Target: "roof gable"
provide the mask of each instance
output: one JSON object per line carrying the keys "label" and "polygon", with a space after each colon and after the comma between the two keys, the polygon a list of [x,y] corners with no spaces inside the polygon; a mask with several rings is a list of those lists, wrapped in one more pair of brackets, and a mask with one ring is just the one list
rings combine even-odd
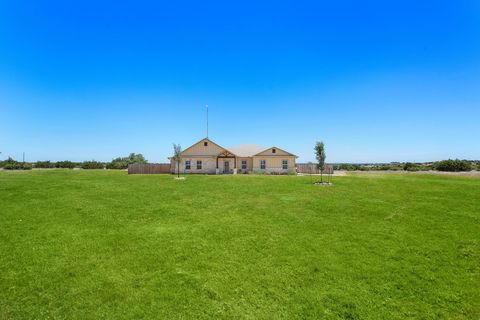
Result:
{"label": "roof gable", "polygon": [[238,155],[234,154],[228,150],[226,150],[217,155],[220,157],[233,157]]}
{"label": "roof gable", "polygon": [[228,151],[228,150],[220,146],[209,139],[208,138],[204,138],[186,149],[182,151],[181,156],[215,156],[223,152]]}
{"label": "roof gable", "polygon": [[207,138],[204,138],[187,148],[181,152],[181,156],[231,156],[242,157],[265,156],[297,156],[277,147],[273,147],[267,148],[252,144],[245,144],[236,146],[228,149],[223,147],[219,145]]}
{"label": "roof gable", "polygon": [[257,156],[287,156],[285,155],[292,156],[296,156],[284,150],[274,146],[266,149],[254,155]]}

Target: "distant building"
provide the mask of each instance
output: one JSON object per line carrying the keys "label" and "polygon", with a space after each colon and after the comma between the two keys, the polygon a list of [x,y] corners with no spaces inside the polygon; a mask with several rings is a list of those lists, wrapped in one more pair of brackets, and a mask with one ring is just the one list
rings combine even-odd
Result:
{"label": "distant building", "polygon": [[[197,173],[220,174],[227,174],[246,173],[250,172],[259,173],[265,172],[272,173],[285,174],[295,172],[295,161],[297,156],[277,147],[265,148],[257,145],[249,144],[239,145],[235,147],[227,148],[222,147],[209,139],[205,138],[182,151],[179,167],[181,173]],[[177,163],[170,157],[172,172],[177,172]]]}

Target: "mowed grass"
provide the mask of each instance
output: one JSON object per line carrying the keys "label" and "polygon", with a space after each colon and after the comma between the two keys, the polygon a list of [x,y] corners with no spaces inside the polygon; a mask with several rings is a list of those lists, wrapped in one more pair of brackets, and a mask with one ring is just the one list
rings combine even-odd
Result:
{"label": "mowed grass", "polygon": [[123,171],[53,171],[0,172],[0,319],[69,319],[214,318],[287,319],[304,318],[327,319],[478,319],[480,315],[480,179],[472,178],[408,175],[348,176],[335,178],[333,187],[311,186],[309,177],[281,176],[189,176],[185,181],[175,181],[171,175],[143,175],[129,176]]}

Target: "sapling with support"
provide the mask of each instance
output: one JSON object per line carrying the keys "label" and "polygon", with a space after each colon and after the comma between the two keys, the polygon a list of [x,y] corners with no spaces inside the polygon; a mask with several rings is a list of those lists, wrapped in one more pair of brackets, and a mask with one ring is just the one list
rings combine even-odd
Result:
{"label": "sapling with support", "polygon": [[179,178],[180,165],[181,153],[182,152],[181,147],[179,144],[173,144],[174,153],[173,158],[177,165],[177,178]]}
{"label": "sapling with support", "polygon": [[321,140],[320,142],[317,142],[314,149],[315,150],[316,158],[318,162],[317,165],[320,171],[320,183],[323,183],[323,174],[325,167],[325,161],[326,157],[324,144]]}
{"label": "sapling with support", "polygon": [[332,178],[334,171],[333,165],[325,165],[325,172],[328,176],[328,182],[326,183],[331,184],[332,182]]}

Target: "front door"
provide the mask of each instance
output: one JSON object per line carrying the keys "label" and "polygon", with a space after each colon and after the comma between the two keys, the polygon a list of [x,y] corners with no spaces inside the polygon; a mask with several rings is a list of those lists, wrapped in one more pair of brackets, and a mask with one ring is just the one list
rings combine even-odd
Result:
{"label": "front door", "polygon": [[230,171],[229,165],[230,167],[229,161],[225,161],[224,164],[224,173],[229,173]]}

